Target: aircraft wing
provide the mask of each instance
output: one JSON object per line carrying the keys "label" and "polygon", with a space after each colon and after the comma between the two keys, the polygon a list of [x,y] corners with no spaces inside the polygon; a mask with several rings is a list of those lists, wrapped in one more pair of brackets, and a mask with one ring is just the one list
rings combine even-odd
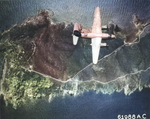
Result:
{"label": "aircraft wing", "polygon": [[94,64],[97,64],[99,55],[101,42],[102,38],[94,38],[90,39],[92,40],[92,59]]}
{"label": "aircraft wing", "polygon": [[73,36],[73,45],[77,45],[77,44],[79,37],[78,37],[74,35]]}
{"label": "aircraft wing", "polygon": [[[90,39],[92,40],[92,59],[94,64],[97,64],[100,50],[101,42],[102,38],[98,37]],[[101,23],[100,8],[98,7],[96,7],[94,15],[94,19],[92,29],[92,33],[102,33],[101,24]]]}

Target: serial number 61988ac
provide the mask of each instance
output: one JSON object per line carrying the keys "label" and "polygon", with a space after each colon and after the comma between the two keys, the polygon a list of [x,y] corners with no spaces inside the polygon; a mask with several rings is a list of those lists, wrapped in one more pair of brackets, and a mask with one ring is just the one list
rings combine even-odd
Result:
{"label": "serial number 61988ac", "polygon": [[141,114],[135,115],[136,114],[123,115],[119,114],[117,117],[117,119],[147,119],[146,116],[146,114],[145,114],[139,115]]}

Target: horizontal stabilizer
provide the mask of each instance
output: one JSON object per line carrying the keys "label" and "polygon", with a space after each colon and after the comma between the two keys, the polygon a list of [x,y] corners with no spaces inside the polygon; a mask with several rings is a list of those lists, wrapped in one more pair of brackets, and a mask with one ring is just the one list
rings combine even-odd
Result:
{"label": "horizontal stabilizer", "polygon": [[94,64],[97,64],[99,56],[100,49],[101,43],[102,38],[92,38],[92,59]]}
{"label": "horizontal stabilizer", "polygon": [[102,30],[108,30],[107,25],[103,26],[102,25]]}
{"label": "horizontal stabilizer", "polygon": [[104,47],[108,46],[107,43],[100,43],[102,44],[99,46]]}
{"label": "horizontal stabilizer", "polygon": [[73,36],[73,45],[77,45],[77,44],[79,37],[78,37],[74,35]]}

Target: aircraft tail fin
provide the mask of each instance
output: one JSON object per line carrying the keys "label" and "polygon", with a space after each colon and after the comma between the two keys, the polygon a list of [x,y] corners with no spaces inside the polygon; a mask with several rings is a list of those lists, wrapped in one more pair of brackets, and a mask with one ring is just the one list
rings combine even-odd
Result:
{"label": "aircraft tail fin", "polygon": [[97,64],[99,56],[100,49],[101,43],[102,38],[92,38],[92,59],[94,64]]}
{"label": "aircraft tail fin", "polygon": [[77,44],[79,37],[78,37],[74,35],[73,36],[73,45],[77,45]]}

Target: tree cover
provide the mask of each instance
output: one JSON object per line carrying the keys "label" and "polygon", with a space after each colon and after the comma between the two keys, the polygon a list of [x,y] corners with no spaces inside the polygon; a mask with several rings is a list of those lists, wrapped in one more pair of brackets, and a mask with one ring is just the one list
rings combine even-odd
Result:
{"label": "tree cover", "polygon": [[[4,56],[4,58],[0,58],[1,65],[3,63],[5,58],[5,66],[2,67],[5,69],[1,70],[0,70],[3,77],[1,76],[3,79],[1,85],[2,89],[1,87],[2,94],[3,93],[6,104],[12,104],[14,108],[17,108],[17,106],[22,106],[20,105],[24,104],[29,100],[41,98],[47,96],[51,94],[51,92],[53,84],[48,77],[44,77],[36,73],[26,70],[25,66],[27,66],[29,61],[28,60],[29,57],[26,57],[25,49],[22,46],[22,41],[15,41],[9,40],[5,39],[7,40],[0,40],[0,50],[1,56]],[[3,70],[3,75],[2,73]]]}

